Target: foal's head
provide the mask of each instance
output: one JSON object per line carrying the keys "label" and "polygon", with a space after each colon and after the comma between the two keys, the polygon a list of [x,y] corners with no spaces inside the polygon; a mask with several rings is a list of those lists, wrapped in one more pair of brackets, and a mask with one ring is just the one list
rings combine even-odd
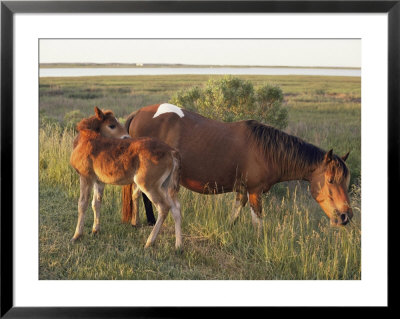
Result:
{"label": "foal's head", "polygon": [[104,111],[104,112],[97,107],[94,107],[95,115],[91,117],[81,120],[77,125],[78,131],[87,130],[96,132],[105,137],[118,138],[124,139],[126,138],[130,138],[126,130],[118,121],[115,117],[112,111],[108,110]]}
{"label": "foal's head", "polygon": [[349,153],[342,157],[341,158],[333,154],[332,149],[326,153],[322,162],[318,168],[313,173],[311,177],[311,191],[312,195],[330,219],[331,225],[337,226],[341,225],[342,226],[347,224],[353,216],[347,191],[349,186],[350,176],[350,172],[345,163]]}

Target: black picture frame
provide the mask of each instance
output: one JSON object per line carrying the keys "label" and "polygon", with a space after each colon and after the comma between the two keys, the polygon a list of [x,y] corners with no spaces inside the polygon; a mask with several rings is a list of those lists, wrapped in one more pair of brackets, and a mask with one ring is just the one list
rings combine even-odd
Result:
{"label": "black picture frame", "polygon": [[[184,316],[203,316],[209,313],[226,317],[233,313],[238,315],[238,309],[214,308],[199,308],[194,311],[190,308],[135,308],[125,307],[119,308],[109,307],[99,308],[95,307],[79,308],[74,307],[56,308],[27,308],[15,307],[13,301],[13,162],[13,21],[15,13],[144,13],[148,12],[171,13],[183,13],[236,12],[257,13],[261,12],[278,13],[388,13],[388,167],[388,225],[393,225],[393,213],[396,213],[397,184],[399,180],[399,160],[400,128],[399,122],[400,81],[400,0],[394,1],[1,1],[1,195],[1,274],[0,285],[1,309],[0,316],[7,318],[71,318],[92,318],[165,317],[172,318]],[[252,308],[251,311],[279,312],[278,308]],[[392,233],[388,228],[388,263],[389,261],[390,243],[395,242],[391,238]],[[391,298],[389,293],[388,306],[382,309],[391,309]],[[308,311],[304,308],[296,308],[296,312]],[[337,307],[331,310],[337,312],[344,310]],[[246,308],[246,316],[251,315]]]}

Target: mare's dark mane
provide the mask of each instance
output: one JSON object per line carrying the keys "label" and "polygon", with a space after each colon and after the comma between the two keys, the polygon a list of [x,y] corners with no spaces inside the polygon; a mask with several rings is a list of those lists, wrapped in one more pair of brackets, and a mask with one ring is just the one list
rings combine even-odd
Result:
{"label": "mare's dark mane", "polygon": [[[250,120],[245,122],[250,132],[250,136],[266,157],[272,162],[276,164],[276,167],[280,167],[282,176],[303,172],[312,172],[321,164],[324,159],[326,152],[318,147],[303,140],[295,136],[290,135],[284,132],[253,120]],[[334,154],[331,168],[334,172],[335,179],[339,182],[342,178],[347,178],[349,174],[349,170],[343,160]]]}
{"label": "mare's dark mane", "polygon": [[281,168],[281,173],[285,176],[291,172],[312,171],[318,167],[324,158],[325,151],[301,139],[269,126],[263,124],[253,120],[245,121],[249,130],[249,135],[267,158]]}

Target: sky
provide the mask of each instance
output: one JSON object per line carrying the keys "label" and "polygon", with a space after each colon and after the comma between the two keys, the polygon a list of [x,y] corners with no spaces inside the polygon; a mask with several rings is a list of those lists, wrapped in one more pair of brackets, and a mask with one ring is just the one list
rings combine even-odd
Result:
{"label": "sky", "polygon": [[331,67],[361,67],[361,39],[355,39],[100,39],[40,39],[40,63],[159,63],[182,64],[211,65],[288,66]]}

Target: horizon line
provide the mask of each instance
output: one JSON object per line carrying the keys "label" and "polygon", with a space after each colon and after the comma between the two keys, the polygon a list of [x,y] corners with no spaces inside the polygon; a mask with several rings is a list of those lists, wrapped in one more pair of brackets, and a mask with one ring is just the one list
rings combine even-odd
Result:
{"label": "horizon line", "polygon": [[152,65],[165,66],[170,66],[193,67],[231,67],[235,68],[240,67],[271,68],[322,68],[331,69],[335,68],[348,69],[361,69],[361,67],[355,66],[308,66],[276,65],[233,65],[211,64],[195,64],[173,63],[162,63],[150,62],[146,63],[136,62],[39,62],[39,67],[43,65],[49,66],[54,65],[81,65],[104,66],[108,65],[109,66],[127,65],[137,67],[143,67]]}

